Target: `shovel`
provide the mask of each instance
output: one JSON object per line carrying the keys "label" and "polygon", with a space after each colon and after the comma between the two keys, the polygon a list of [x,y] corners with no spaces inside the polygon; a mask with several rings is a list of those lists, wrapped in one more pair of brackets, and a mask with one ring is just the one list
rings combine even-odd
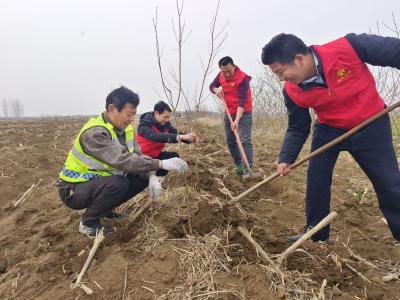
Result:
{"label": "shovel", "polygon": [[[248,160],[241,142],[239,134],[237,130],[233,130],[234,134],[236,138],[237,145],[238,145],[242,158],[243,161],[248,171],[248,172],[243,175],[242,174],[242,179],[245,180],[249,178],[252,178],[261,177],[262,174],[259,172],[254,172],[251,168],[249,164]],[[224,98],[223,97],[222,101],[224,104],[225,110],[231,125],[233,121]]]}

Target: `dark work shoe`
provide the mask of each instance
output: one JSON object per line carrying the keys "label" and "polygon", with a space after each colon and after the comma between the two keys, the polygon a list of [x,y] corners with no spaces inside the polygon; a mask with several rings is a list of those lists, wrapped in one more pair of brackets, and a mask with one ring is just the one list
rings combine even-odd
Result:
{"label": "dark work shoe", "polygon": [[122,215],[114,211],[111,211],[107,213],[103,218],[107,219],[108,220],[117,220],[121,218],[122,216]]}
{"label": "dark work shoe", "polygon": [[[306,234],[306,232],[312,228],[313,227],[309,227],[307,228],[306,228],[301,232],[295,235],[291,236],[287,239],[288,243],[292,244],[294,243]],[[321,241],[322,242],[326,242],[329,240],[327,239],[324,240],[316,238],[313,236],[312,235],[310,239],[315,242]]]}
{"label": "dark work shoe", "polygon": [[100,223],[96,225],[92,225],[92,226],[85,225],[81,222],[80,221],[79,228],[79,232],[80,232],[85,235],[92,239],[94,239],[96,236],[97,232],[100,232],[98,231],[103,230],[103,233],[105,236],[110,234],[114,232],[114,229],[107,225],[103,225]]}
{"label": "dark work shoe", "polygon": [[234,170],[237,175],[243,175],[245,172],[245,168],[243,164],[239,164],[235,166]]}

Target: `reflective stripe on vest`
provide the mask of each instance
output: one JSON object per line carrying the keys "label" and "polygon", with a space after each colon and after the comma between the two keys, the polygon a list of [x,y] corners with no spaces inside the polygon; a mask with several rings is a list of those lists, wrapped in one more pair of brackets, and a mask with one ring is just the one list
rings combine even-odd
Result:
{"label": "reflective stripe on vest", "polygon": [[73,147],[71,150],[72,154],[87,165],[90,169],[101,170],[103,169],[103,164],[98,163],[97,161],[93,160],[81,153],[73,146]]}

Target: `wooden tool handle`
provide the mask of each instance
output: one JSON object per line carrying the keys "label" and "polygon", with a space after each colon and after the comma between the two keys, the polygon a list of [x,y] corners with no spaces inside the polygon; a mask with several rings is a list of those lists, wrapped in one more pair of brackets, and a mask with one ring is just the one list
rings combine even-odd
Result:
{"label": "wooden tool handle", "polygon": [[332,222],[334,218],[338,215],[337,213],[333,211],[327,216],[322,220],[314,227],[308,231],[298,240],[282,253],[278,259],[278,263],[280,263],[290,254],[300,246],[303,242],[307,240],[313,235],[324,227]]}
{"label": "wooden tool handle", "polygon": [[[303,163],[320,154],[330,148],[346,139],[377,119],[399,107],[400,107],[400,100],[394,104],[377,113],[373,116],[351,129],[342,135],[321,147],[310,153],[310,154],[290,165],[289,168],[293,170]],[[257,184],[236,197],[228,203],[234,204],[254,190],[280,176],[277,172],[272,175]]]}

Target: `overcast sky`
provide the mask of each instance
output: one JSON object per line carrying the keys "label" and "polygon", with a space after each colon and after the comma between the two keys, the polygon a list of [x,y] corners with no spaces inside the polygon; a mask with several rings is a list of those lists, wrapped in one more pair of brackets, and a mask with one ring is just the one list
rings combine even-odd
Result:
{"label": "overcast sky", "polygon": [[[26,115],[36,116],[47,115],[97,114],[103,109],[106,95],[121,84],[139,93],[141,97],[139,112],[151,110],[155,102],[160,99],[161,86],[156,57],[152,19],[158,5],[160,43],[164,46],[163,63],[166,70],[176,65],[177,60],[171,21],[176,15],[175,0],[145,0],[141,1],[125,0],[0,0],[0,99],[18,99],[23,102]],[[229,21],[226,31],[229,36],[219,57],[230,55],[241,69],[254,76],[261,68],[259,64],[261,49],[274,35],[283,32],[296,34],[308,44],[320,44],[352,32],[360,33],[375,30],[377,21],[392,24],[392,11],[400,24],[400,0],[356,0],[312,1],[222,0],[218,22],[220,26]],[[218,2],[210,0],[186,0],[182,17],[191,33],[183,49],[184,71],[183,83],[189,94],[194,93],[196,85],[200,85],[201,67],[198,57],[205,57],[208,49],[209,24]],[[216,69],[207,82],[207,86],[216,74]],[[382,27],[381,33],[390,34]],[[214,101],[208,98],[210,104]]]}

